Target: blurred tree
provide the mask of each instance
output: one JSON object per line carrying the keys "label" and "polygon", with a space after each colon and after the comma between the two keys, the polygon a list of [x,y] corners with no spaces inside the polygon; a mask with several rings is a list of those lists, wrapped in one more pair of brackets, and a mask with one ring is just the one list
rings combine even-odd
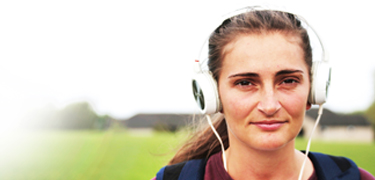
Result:
{"label": "blurred tree", "polygon": [[58,112],[58,117],[57,115],[56,119],[58,122],[58,128],[65,129],[90,129],[94,128],[94,124],[97,119],[99,118],[97,114],[93,111],[92,107],[86,102],[78,102],[80,103],[71,104],[67,106],[63,109]]}
{"label": "blurred tree", "polygon": [[113,118],[107,115],[103,115],[105,116],[97,116],[99,117],[95,119],[94,124],[94,129],[103,130],[108,129],[111,125],[113,121]]}
{"label": "blurred tree", "polygon": [[96,113],[88,102],[79,102],[77,103],[71,104],[62,109],[56,109],[54,106],[50,105],[35,111],[31,114],[28,115],[26,123],[22,126],[29,128],[38,129],[94,129],[103,130],[107,129],[111,125],[112,119],[109,115],[98,116]]}

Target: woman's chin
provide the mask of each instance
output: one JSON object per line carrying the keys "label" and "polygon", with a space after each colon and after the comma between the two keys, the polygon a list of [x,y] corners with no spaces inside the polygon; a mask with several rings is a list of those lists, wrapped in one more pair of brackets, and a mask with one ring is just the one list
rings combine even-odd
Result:
{"label": "woman's chin", "polygon": [[259,142],[258,141],[255,145],[254,143],[254,148],[259,150],[268,151],[276,151],[281,149],[287,146],[292,145],[294,148],[294,144],[292,143],[293,139],[290,140],[286,139],[266,139]]}
{"label": "woman's chin", "polygon": [[280,149],[281,149],[286,146],[286,144],[280,143],[274,143],[270,144],[260,145],[257,149],[264,151],[276,151]]}

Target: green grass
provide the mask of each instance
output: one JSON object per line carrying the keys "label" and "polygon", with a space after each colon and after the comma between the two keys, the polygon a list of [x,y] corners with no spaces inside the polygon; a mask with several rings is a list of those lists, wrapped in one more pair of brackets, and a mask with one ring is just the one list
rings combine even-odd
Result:
{"label": "green grass", "polygon": [[6,144],[7,148],[0,146],[0,179],[20,180],[65,179],[93,180],[98,179],[151,179],[162,165],[163,166],[173,154],[162,155],[170,152],[171,146],[177,145],[177,139],[181,139],[172,134],[160,133],[153,136],[146,136],[134,135],[123,132],[117,132],[109,131],[105,132],[85,131],[71,131],[69,132],[42,132],[27,134],[13,138],[12,143]]}
{"label": "green grass", "polygon": [[[40,132],[17,135],[0,136],[0,179],[19,180],[40,180],[77,179],[81,180],[120,179],[151,179],[159,169],[166,164],[168,160],[173,154],[173,149],[182,141],[184,133],[173,134],[167,133],[159,133],[147,135],[141,134],[134,134],[126,132],[107,131],[103,132],[97,131],[57,131],[53,132]],[[364,168],[375,175],[375,145],[372,143],[343,143],[321,142],[313,142],[310,150],[335,155],[345,156],[354,160],[359,166]],[[296,145],[297,149],[305,149],[306,141],[297,138]]]}
{"label": "green grass", "polygon": [[[351,159],[360,167],[368,171],[375,176],[375,143],[371,143],[339,142],[332,142],[312,141],[311,147],[310,151],[321,152],[327,154],[338,156],[343,156],[347,157]],[[301,139],[297,139],[296,144],[296,148],[302,150],[306,149],[307,141]]]}

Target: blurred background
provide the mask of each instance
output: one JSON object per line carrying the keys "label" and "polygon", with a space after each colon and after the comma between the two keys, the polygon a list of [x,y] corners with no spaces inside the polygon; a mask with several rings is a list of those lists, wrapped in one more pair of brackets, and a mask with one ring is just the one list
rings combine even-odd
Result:
{"label": "blurred background", "polygon": [[[372,22],[374,15],[371,2],[362,0],[356,2],[315,0],[311,1],[284,0],[280,1],[256,1],[244,0],[220,1],[206,0],[175,1],[163,0],[159,1],[79,0],[36,0],[32,1],[20,0],[0,1],[0,175],[1,179],[150,179],[173,153],[168,153],[185,137],[183,133],[174,133],[181,124],[173,124],[174,115],[186,122],[190,115],[198,112],[192,97],[190,83],[192,72],[192,63],[198,56],[198,52],[212,30],[220,24],[223,15],[245,6],[259,4],[274,5],[301,15],[312,25],[322,38],[329,55],[332,68],[332,80],[325,108],[339,115],[359,115],[365,117],[369,123],[375,123],[375,89],[375,60],[373,55],[375,26]],[[155,119],[164,119],[163,123],[152,124],[152,128],[158,131],[131,131],[132,124],[127,120],[133,118],[146,124]],[[352,149],[351,153],[366,149],[375,150],[373,141],[358,145],[350,142],[337,145],[339,149]],[[373,153],[363,152],[363,161],[373,160],[375,156],[365,156]],[[167,129],[174,132],[160,132],[160,129]],[[375,165],[370,163],[362,166],[371,167]],[[332,152],[340,155],[341,151],[337,150]]]}

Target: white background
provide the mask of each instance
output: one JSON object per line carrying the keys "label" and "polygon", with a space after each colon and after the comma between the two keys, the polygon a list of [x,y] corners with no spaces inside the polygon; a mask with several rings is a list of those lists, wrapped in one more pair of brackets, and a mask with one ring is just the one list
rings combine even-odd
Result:
{"label": "white background", "polygon": [[[50,103],[59,108],[70,103],[80,101],[89,101],[99,114],[107,114],[122,119],[141,112],[164,113],[188,113],[197,111],[191,93],[190,80],[192,73],[192,64],[202,44],[224,14],[239,8],[258,3],[253,1],[244,1],[190,0],[185,2],[161,0],[157,1],[147,0],[143,1],[99,0],[14,0],[0,2],[0,118],[10,119],[23,114],[31,109],[43,107]],[[370,1],[340,1],[312,0],[310,1],[268,1],[268,3],[277,5],[304,16],[320,34],[330,55],[330,62],[333,67],[331,88],[325,107],[337,112],[347,113],[366,109],[374,99],[375,70],[374,47],[375,37],[374,12]]]}

